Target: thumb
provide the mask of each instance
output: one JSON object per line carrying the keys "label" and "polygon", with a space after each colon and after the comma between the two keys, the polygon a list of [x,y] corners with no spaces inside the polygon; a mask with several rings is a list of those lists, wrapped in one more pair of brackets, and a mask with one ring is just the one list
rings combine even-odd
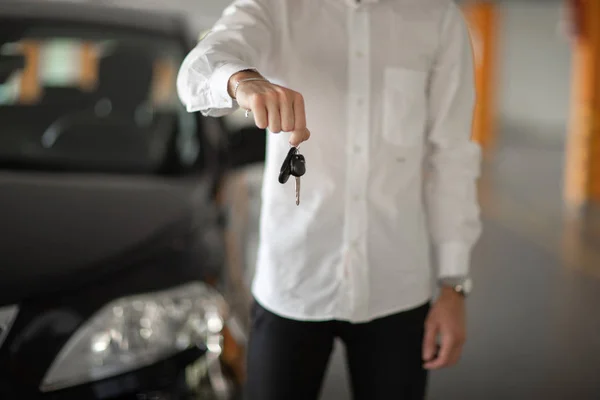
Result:
{"label": "thumb", "polygon": [[432,360],[435,356],[437,351],[437,343],[438,325],[434,323],[425,323],[425,332],[423,342],[422,355],[423,361],[428,361]]}
{"label": "thumb", "polygon": [[291,146],[298,147],[302,142],[307,141],[310,136],[310,132],[307,128],[299,130],[292,131],[290,137],[289,142]]}

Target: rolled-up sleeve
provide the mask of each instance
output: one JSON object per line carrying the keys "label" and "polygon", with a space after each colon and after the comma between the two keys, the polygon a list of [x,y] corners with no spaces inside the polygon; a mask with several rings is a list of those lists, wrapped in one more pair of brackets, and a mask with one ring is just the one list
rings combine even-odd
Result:
{"label": "rolled-up sleeve", "polygon": [[180,68],[177,79],[177,87],[179,98],[189,112],[199,111],[206,116],[223,116],[237,109],[237,104],[227,93],[229,78],[237,72],[248,69],[264,70],[268,59],[275,57],[276,41],[276,28],[273,17],[274,9],[268,0],[236,0],[226,8],[221,17],[210,31],[185,58]]}
{"label": "rolled-up sleeve", "polygon": [[480,212],[476,188],[481,166],[481,148],[471,140],[472,125],[475,97],[473,55],[468,28],[461,12],[456,5],[451,4],[442,23],[439,51],[431,77],[429,89],[429,117],[426,191],[425,189],[427,215],[436,256],[439,277],[463,276],[469,273],[471,251],[481,233]]}

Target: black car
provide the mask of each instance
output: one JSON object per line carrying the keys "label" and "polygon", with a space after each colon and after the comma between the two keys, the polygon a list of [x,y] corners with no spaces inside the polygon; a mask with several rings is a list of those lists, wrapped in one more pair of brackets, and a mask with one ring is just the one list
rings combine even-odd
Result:
{"label": "black car", "polygon": [[[0,3],[0,399],[200,399],[231,396],[243,380],[237,361],[244,350],[224,294],[226,287],[223,202],[218,199],[222,180],[230,168],[263,159],[264,132],[229,132],[223,121],[188,113],[176,98],[175,79],[179,65],[195,42],[186,29],[185,20],[177,16],[70,3],[17,1]],[[250,137],[254,151],[247,150]]]}

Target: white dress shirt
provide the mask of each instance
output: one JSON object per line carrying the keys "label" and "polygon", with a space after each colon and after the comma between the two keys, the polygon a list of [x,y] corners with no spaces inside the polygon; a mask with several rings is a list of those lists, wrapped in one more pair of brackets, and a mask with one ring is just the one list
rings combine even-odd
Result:
{"label": "white dress shirt", "polygon": [[[307,124],[313,136],[299,147],[306,159],[307,171],[301,181],[301,204],[296,207],[293,178],[283,185],[278,182],[279,169],[289,149],[288,133],[268,134],[257,265],[252,290],[258,303],[280,316],[300,320],[339,320],[363,322],[422,305],[432,297],[432,278],[468,274],[471,250],[480,234],[479,208],[476,195],[476,182],[480,169],[480,148],[470,140],[474,99],[473,59],[468,30],[459,8],[448,0],[239,0],[227,8],[212,30],[185,59],[178,77],[178,93],[189,112],[199,111],[206,116],[224,116],[238,107],[226,91],[231,74],[251,67],[278,84],[300,92],[305,97]],[[430,243],[433,249],[435,263],[430,261]]]}

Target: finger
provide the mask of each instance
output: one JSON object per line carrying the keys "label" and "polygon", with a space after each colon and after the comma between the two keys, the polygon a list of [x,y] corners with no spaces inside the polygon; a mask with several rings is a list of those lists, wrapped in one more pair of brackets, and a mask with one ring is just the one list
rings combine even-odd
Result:
{"label": "finger", "polygon": [[432,360],[435,356],[438,350],[437,338],[438,330],[436,325],[432,324],[425,324],[425,332],[423,341],[422,356],[423,360],[427,362]]}
{"label": "finger", "polygon": [[310,138],[311,134],[310,130],[306,128],[305,128],[302,130],[303,134],[303,141],[307,141]]}
{"label": "finger", "polygon": [[457,364],[461,357],[463,349],[465,342],[465,333],[460,331],[452,333],[453,343],[452,350],[448,361],[447,366],[451,366]]}
{"label": "finger", "polygon": [[282,131],[281,122],[281,116],[279,107],[279,103],[271,101],[267,104],[268,120],[268,125],[270,132],[274,133],[278,133]]}
{"label": "finger", "polygon": [[282,131],[286,132],[290,132],[294,130],[295,126],[295,118],[292,99],[291,100],[289,95],[284,92],[280,94],[280,109],[279,107],[281,118],[281,127]]}
{"label": "finger", "polygon": [[442,368],[449,365],[449,362],[457,344],[454,338],[447,334],[443,334],[441,346],[438,354],[436,358],[424,364],[424,369],[437,369]]}
{"label": "finger", "polygon": [[459,361],[461,357],[463,349],[463,345],[457,345],[459,346],[455,346],[450,357],[448,364],[448,366],[456,365]]}
{"label": "finger", "polygon": [[256,126],[261,129],[266,129],[268,125],[268,115],[266,106],[265,101],[261,98],[257,98],[252,102],[251,109],[252,113],[253,113]]}
{"label": "finger", "polygon": [[294,130],[302,130],[306,128],[306,123],[305,106],[303,97],[297,93],[293,100],[294,122],[295,122],[294,126]]}
{"label": "finger", "polygon": [[296,130],[291,133],[289,141],[290,145],[297,147],[303,142],[309,139],[310,135],[310,131],[306,128],[298,131]]}

